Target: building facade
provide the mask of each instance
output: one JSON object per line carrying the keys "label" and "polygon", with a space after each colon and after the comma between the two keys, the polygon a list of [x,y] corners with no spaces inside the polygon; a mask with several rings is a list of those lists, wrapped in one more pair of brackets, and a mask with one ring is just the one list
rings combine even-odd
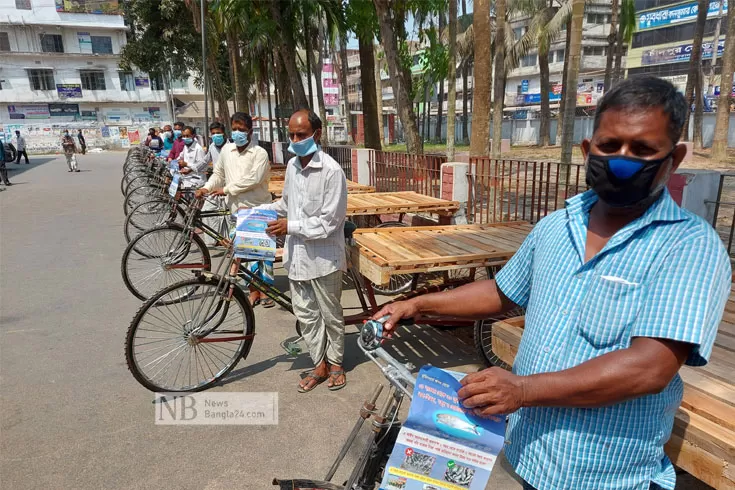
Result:
{"label": "building facade", "polygon": [[18,129],[25,135],[30,151],[59,150],[59,137],[65,129],[82,129],[89,146],[110,147],[126,147],[146,137],[148,127],[161,125],[172,120],[163,79],[135,70],[125,71],[120,68],[120,56],[126,41],[127,30],[119,1],[17,0],[0,0],[0,129],[0,138],[10,139]]}

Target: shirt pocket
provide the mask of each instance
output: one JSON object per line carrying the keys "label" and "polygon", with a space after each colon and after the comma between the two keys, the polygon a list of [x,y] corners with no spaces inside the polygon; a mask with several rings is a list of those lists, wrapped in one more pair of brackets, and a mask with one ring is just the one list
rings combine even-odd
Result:
{"label": "shirt pocket", "polygon": [[642,285],[613,281],[596,276],[591,282],[588,288],[589,291],[580,313],[579,322],[579,330],[582,337],[598,350],[617,346],[624,342],[641,308]]}

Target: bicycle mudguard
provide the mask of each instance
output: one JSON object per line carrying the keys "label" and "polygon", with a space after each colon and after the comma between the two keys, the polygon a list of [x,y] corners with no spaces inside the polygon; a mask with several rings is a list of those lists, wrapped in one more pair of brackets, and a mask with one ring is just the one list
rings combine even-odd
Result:
{"label": "bicycle mudguard", "polygon": [[284,480],[274,479],[272,485],[280,485],[279,490],[345,490],[343,486],[338,485],[328,482],[314,480],[300,479],[296,479]]}

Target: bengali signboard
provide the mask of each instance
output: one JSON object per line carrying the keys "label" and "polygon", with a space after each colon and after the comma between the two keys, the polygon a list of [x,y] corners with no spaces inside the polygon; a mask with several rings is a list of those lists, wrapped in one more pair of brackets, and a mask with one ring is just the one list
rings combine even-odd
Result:
{"label": "bengali signboard", "polygon": [[96,121],[97,119],[97,112],[94,110],[82,110],[81,113],[81,119],[83,120],[87,120]]}
{"label": "bengali signboard", "polygon": [[52,103],[48,104],[49,112],[51,117],[75,117],[79,115],[79,104],[70,104]]}
{"label": "bengali signboard", "polygon": [[80,84],[56,84],[57,91],[59,98],[63,99],[74,98],[82,98],[82,88]]}
{"label": "bengali signboard", "polygon": [[131,114],[129,109],[123,108],[103,108],[104,121],[109,124],[128,124],[132,123]]}
{"label": "bengali signboard", "polygon": [[521,83],[521,93],[526,94],[528,93],[529,89],[529,80],[525,79],[523,79]]}
{"label": "bengali signboard", "polygon": [[148,77],[135,77],[135,86],[141,88],[149,88],[150,86],[150,81]]}
{"label": "bengali signboard", "polygon": [[[656,28],[686,22],[695,21],[698,13],[698,2],[690,2],[648,12],[644,12],[639,15],[637,24],[639,30]],[[720,4],[720,0],[710,0],[707,17],[715,17],[719,14]],[[728,5],[728,1],[724,0],[723,9],[723,16],[727,16]]]}
{"label": "bengali signboard", "polygon": [[50,117],[49,110],[49,106],[46,104],[39,104],[37,105],[8,105],[8,110],[10,119],[45,119]]}
{"label": "bengali signboard", "polygon": [[[541,103],[541,93],[533,93],[531,94],[524,94],[517,98],[522,101],[521,104],[524,105],[532,105]],[[561,93],[555,94],[557,93],[549,92],[549,102],[559,102],[561,99]]]}
{"label": "bengali signboard", "polygon": [[[642,52],[641,59],[641,65],[649,65],[664,64],[682,62],[688,62],[691,56],[691,52],[693,48],[693,44],[683,44],[677,46],[647,50]],[[702,44],[702,59],[712,59],[714,42],[706,42]],[[720,59],[724,52],[725,38],[719,40],[717,47],[717,55]]]}

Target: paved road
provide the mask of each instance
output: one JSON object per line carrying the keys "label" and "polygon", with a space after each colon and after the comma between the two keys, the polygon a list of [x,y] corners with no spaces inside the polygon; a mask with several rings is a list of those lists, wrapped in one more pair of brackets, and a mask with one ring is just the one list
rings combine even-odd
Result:
{"label": "paved road", "polygon": [[[63,157],[34,157],[30,166],[10,164],[10,179],[16,184],[0,194],[0,480],[7,489],[100,489],[104,488],[267,489],[273,476],[322,477],[352,426],[364,396],[382,379],[375,367],[366,363],[349,336],[346,356],[349,384],[343,391],[332,393],[322,386],[311,394],[296,393],[298,374],[310,365],[306,356],[288,357],[277,344],[292,335],[294,320],[286,311],[256,309],[258,335],[248,360],[240,363],[219,391],[275,391],[279,393],[279,426],[155,426],[153,396],[139,385],[127,371],[123,353],[124,332],[140,303],[127,292],[120,279],[119,266],[125,243],[122,234],[122,198],[119,191],[123,153],[88,154],[79,158],[81,173],[68,174]],[[396,347],[397,353],[419,365],[429,362],[442,367],[473,369],[474,355],[454,338],[439,331],[415,327]],[[516,490],[520,487],[501,466],[493,474],[493,490]],[[357,447],[348,455],[348,462],[356,457]]]}

